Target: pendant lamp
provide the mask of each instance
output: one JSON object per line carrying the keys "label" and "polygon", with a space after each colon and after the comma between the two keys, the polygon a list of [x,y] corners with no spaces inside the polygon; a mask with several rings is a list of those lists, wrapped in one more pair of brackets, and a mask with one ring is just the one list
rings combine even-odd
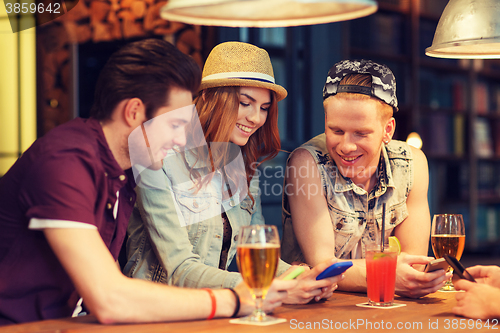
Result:
{"label": "pendant lamp", "polygon": [[373,0],[170,0],[161,10],[161,17],[168,20],[198,25],[209,25],[239,27],[280,27],[319,24],[353,19],[373,14],[377,9],[377,3]]}
{"label": "pendant lamp", "polygon": [[441,16],[436,29],[432,45],[426,49],[426,55],[433,57],[464,59],[471,59],[476,58],[487,59],[500,58],[500,0],[449,0]]}

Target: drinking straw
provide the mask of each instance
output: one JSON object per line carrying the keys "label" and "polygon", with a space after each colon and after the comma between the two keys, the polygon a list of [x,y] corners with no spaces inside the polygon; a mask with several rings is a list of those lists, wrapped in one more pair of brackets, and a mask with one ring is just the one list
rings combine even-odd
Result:
{"label": "drinking straw", "polygon": [[386,208],[386,204],[384,201],[383,206],[382,219],[382,223],[381,234],[382,232],[381,239],[381,252],[384,252],[385,234],[385,222]]}
{"label": "drinking straw", "polygon": [[[382,232],[381,239],[381,252],[384,252],[385,234],[385,222],[386,208],[386,204],[384,201],[383,206],[382,219],[382,223],[381,234]],[[380,293],[380,302],[386,303],[385,302],[385,284],[383,283],[381,284]],[[388,278],[386,275],[386,279]]]}

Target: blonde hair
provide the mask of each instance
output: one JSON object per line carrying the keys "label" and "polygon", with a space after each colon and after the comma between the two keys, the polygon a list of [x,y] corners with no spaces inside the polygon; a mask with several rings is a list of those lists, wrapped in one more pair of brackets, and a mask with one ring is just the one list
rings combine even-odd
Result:
{"label": "blonde hair", "polygon": [[[366,100],[371,99],[378,102],[379,106],[378,111],[379,111],[382,122],[389,120],[393,115],[393,107],[384,102],[376,97],[370,96],[364,94],[356,93],[344,92],[340,92],[340,93],[330,96],[323,101],[323,105],[326,112],[326,107],[328,103],[331,99],[338,98],[342,98],[350,100]],[[356,85],[361,86],[372,87],[372,79],[371,75],[367,74],[349,74],[343,77],[339,84],[339,85]]]}

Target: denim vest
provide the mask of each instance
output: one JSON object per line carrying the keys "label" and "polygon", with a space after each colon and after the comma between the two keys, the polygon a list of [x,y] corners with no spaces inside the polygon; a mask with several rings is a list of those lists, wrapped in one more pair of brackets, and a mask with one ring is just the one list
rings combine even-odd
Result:
{"label": "denim vest", "polygon": [[[335,236],[335,256],[340,259],[353,259],[365,257],[364,249],[367,244],[379,240],[382,223],[382,206],[386,202],[385,236],[390,236],[397,225],[405,220],[408,215],[406,201],[413,184],[413,160],[410,147],[403,141],[392,140],[388,145],[383,145],[378,170],[378,182],[370,193],[355,184],[348,178],[343,177],[330,157],[326,147],[325,134],[320,134],[296,149],[304,149],[311,153],[317,165]],[[284,192],[282,213],[283,225],[282,258],[287,262],[306,262],[293,231],[293,218],[291,214],[287,195]]]}
{"label": "denim vest", "polygon": [[[224,208],[232,229],[232,237],[226,264],[226,270],[235,256],[240,227],[252,224],[264,224],[260,200],[259,181],[257,175],[251,181],[250,188],[255,204],[248,195],[240,202],[239,197],[240,189],[231,198],[223,199],[220,187],[223,178],[220,172],[215,172],[211,182],[196,193],[192,190],[194,182],[185,182],[189,177],[189,170],[181,154],[169,155],[164,161],[162,170],[154,171],[147,169],[142,172],[137,188],[137,203],[130,220],[128,230],[127,253],[128,261],[124,269],[126,276],[185,287],[232,288],[242,281],[240,274],[218,269],[223,241],[223,223],[221,215],[221,206]],[[206,167],[205,161],[195,161],[187,154],[187,164],[199,169]],[[283,264],[281,270],[286,269],[288,265]]]}

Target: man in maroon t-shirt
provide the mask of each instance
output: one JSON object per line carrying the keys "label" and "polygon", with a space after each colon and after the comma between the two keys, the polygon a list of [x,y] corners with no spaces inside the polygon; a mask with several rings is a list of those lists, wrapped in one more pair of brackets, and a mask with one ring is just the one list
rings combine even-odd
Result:
{"label": "man in maroon t-shirt", "polygon": [[[185,145],[185,127],[193,115],[192,96],[197,92],[201,75],[197,64],[170,44],[158,39],[149,39],[130,44],[114,53],[99,76],[90,120],[76,119],[56,128],[35,142],[14,165],[0,181],[0,325],[68,316],[78,313],[74,309],[83,297],[87,308],[101,323],[164,321],[231,316],[237,307],[237,295],[243,297],[239,314],[249,313],[252,309],[249,292],[237,289],[237,294],[229,290],[204,291],[177,288],[125,277],[118,268],[116,260],[125,236],[127,224],[135,201],[135,197],[128,138],[135,128],[146,133],[144,124],[151,119],[161,117],[165,126],[163,146],[155,150],[147,144],[150,157],[160,162],[170,148]],[[267,310],[278,306],[293,282],[280,281],[274,283],[268,298]],[[171,112],[180,109],[188,112]],[[145,163],[147,167],[159,167]]]}

